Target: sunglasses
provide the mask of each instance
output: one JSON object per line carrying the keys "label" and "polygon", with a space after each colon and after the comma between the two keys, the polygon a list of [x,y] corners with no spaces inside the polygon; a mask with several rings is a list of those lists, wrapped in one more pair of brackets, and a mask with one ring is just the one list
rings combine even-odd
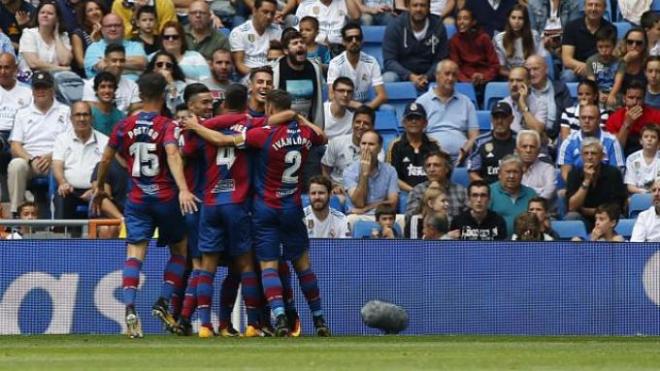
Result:
{"label": "sunglasses", "polygon": [[362,41],[362,36],[360,35],[354,35],[352,36],[347,36],[343,38],[344,40],[348,42],[355,41]]}
{"label": "sunglasses", "polygon": [[635,45],[642,46],[644,43],[644,41],[642,40],[626,40],[627,45]]}
{"label": "sunglasses", "polygon": [[160,68],[164,68],[171,69],[173,67],[173,63],[169,62],[164,62],[160,61],[162,62],[156,62],[156,67]]}
{"label": "sunglasses", "polygon": [[177,40],[179,39],[179,35],[175,35],[172,34],[168,35],[164,35],[161,37],[165,40]]}

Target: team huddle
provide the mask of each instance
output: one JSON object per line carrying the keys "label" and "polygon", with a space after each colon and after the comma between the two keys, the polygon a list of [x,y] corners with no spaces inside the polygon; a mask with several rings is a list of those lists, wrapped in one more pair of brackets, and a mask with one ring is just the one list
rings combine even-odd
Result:
{"label": "team huddle", "polygon": [[[301,201],[302,182],[301,169],[311,148],[328,142],[322,130],[291,110],[291,96],[282,90],[271,90],[266,97],[266,117],[254,118],[247,113],[247,89],[241,85],[232,85],[226,90],[221,115],[213,117],[213,96],[204,84],[192,84],[186,87],[183,97],[190,115],[176,122],[160,115],[167,83],[160,74],[147,73],[139,79],[138,86],[144,106],[142,110],[120,122],[113,131],[99,166],[93,206],[98,212],[109,195],[103,190],[111,161],[117,155],[126,161],[130,182],[124,217],[127,231],[127,258],[123,267],[122,284],[128,334],[133,339],[143,335],[135,304],[141,269],[148,243],[155,229],[159,229],[158,245],[169,245],[171,256],[165,267],[161,292],[152,309],[152,314],[160,319],[169,331],[183,335],[192,335],[191,316],[196,311],[201,323],[198,336],[206,338],[215,336],[211,318],[214,276],[219,264],[226,264],[229,271],[222,284],[220,299],[220,336],[239,336],[230,319],[239,284],[247,313],[245,336],[300,336],[300,322],[293,299],[287,260],[291,262],[311,311],[317,336],[331,336],[323,315],[317,278],[312,269],[308,255],[309,241]],[[271,314],[275,321],[274,327],[270,323]]]}

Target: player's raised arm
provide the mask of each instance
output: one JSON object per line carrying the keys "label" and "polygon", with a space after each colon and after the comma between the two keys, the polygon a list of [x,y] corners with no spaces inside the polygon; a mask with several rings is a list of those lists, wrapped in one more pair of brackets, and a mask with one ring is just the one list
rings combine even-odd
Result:
{"label": "player's raised arm", "polygon": [[192,115],[182,121],[182,125],[185,129],[194,131],[202,138],[208,142],[218,147],[227,146],[238,146],[244,142],[244,138],[242,134],[232,135],[227,135],[203,126],[199,121],[196,115]]}
{"label": "player's raised arm", "polygon": [[168,165],[170,170],[179,190],[179,200],[182,213],[192,213],[198,210],[197,204],[200,200],[192,194],[188,188],[185,178],[183,168],[183,162],[177,145],[173,143],[165,144]]}
{"label": "player's raised arm", "polygon": [[322,145],[327,144],[328,139],[323,130],[319,127],[307,119],[307,118],[300,114],[297,114],[296,119],[299,123],[301,125],[310,127],[320,139],[321,143],[318,144]]}

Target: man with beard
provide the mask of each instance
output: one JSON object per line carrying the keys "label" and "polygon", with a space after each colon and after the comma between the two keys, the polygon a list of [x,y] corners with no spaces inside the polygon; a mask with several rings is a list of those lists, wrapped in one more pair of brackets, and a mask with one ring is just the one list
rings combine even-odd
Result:
{"label": "man with beard", "polygon": [[332,188],[332,184],[329,178],[325,176],[315,176],[310,180],[309,189],[310,205],[304,208],[305,218],[305,223],[307,227],[308,234],[310,238],[346,238],[350,237],[350,231],[348,226],[347,217],[341,212],[329,206],[329,202]]}
{"label": "man with beard", "polygon": [[218,49],[213,52],[210,69],[211,69],[211,76],[200,81],[208,87],[213,97],[214,103],[214,112],[219,114],[219,106],[224,99],[224,92],[232,82],[231,77],[234,71],[234,67],[230,51],[226,49]]}
{"label": "man with beard", "polygon": [[254,117],[263,117],[265,114],[266,95],[273,89],[273,71],[270,65],[252,69],[250,75],[248,109],[249,114]]}

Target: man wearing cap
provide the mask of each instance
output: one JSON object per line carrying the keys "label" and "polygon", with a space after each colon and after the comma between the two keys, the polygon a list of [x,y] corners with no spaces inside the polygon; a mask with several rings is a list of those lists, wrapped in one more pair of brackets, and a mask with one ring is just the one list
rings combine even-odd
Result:
{"label": "man wearing cap", "polygon": [[499,101],[491,110],[492,131],[479,136],[476,141],[468,162],[468,168],[471,181],[480,180],[484,180],[489,184],[495,183],[498,179],[500,160],[507,155],[513,154],[516,148],[516,134],[510,129],[514,118],[512,108],[510,104],[504,101]]}
{"label": "man wearing cap", "polygon": [[427,178],[424,168],[424,160],[428,153],[441,150],[436,141],[428,137],[424,132],[427,125],[427,119],[426,112],[423,106],[414,102],[407,105],[404,112],[403,121],[405,132],[391,143],[387,151],[386,162],[390,163],[397,171],[399,188],[406,192],[410,192],[414,186],[427,180]]}
{"label": "man wearing cap", "polygon": [[60,133],[70,129],[70,111],[68,107],[54,100],[54,79],[48,72],[36,71],[32,78],[33,102],[28,106],[18,110],[14,119],[14,124],[10,138],[11,150],[13,158],[8,166],[8,184],[11,212],[16,213],[18,206],[24,202],[25,193],[28,181],[33,177],[47,175],[50,169],[55,139]]}

